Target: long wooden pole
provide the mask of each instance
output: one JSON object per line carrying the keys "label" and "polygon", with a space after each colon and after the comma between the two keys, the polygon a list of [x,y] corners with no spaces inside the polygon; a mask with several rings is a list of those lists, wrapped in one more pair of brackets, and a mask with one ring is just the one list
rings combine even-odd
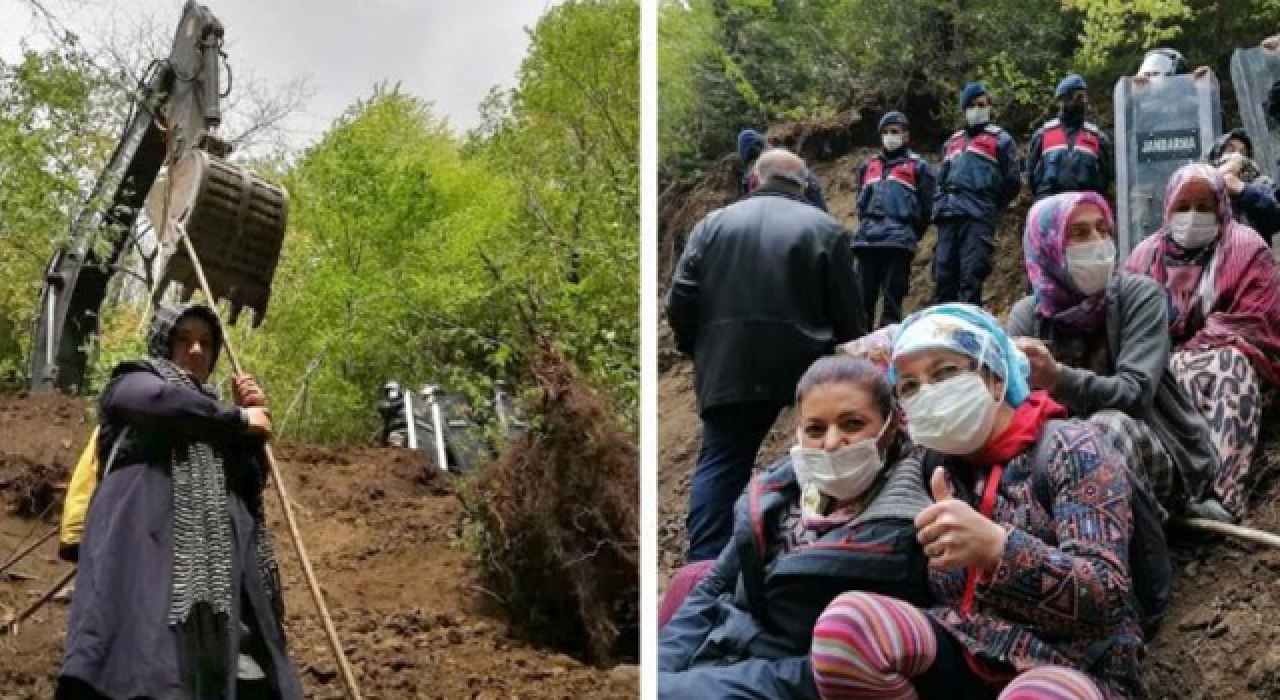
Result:
{"label": "long wooden pole", "polygon": [[[353,700],[362,700],[351,668],[343,650],[301,537],[279,468],[269,445],[264,444],[264,453],[280,501],[291,538],[303,568],[305,578],[322,621],[331,648],[338,662],[348,696]],[[179,233],[205,296],[212,307],[213,297],[198,257],[184,227],[176,223],[179,228]],[[224,328],[221,334],[233,371],[237,375],[241,374],[241,368],[229,335]]]}
{"label": "long wooden pole", "polygon": [[0,625],[0,635],[7,634],[28,618],[53,597],[73,579],[77,571],[77,567],[73,567],[58,581],[27,608],[12,619]]}
{"label": "long wooden pole", "polygon": [[1253,543],[1280,549],[1280,536],[1252,528],[1230,524],[1203,518],[1186,518],[1175,520],[1175,524],[1188,528],[1225,535]]}
{"label": "long wooden pole", "polygon": [[16,554],[10,559],[2,565],[0,565],[0,575],[12,566],[24,558],[42,544],[58,533],[60,527],[54,527],[44,535],[21,551]]}

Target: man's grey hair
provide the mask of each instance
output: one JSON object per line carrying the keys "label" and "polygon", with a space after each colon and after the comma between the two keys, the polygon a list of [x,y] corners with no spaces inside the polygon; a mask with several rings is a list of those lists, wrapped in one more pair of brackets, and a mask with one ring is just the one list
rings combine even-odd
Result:
{"label": "man's grey hair", "polygon": [[802,191],[807,186],[808,170],[804,161],[796,154],[786,149],[776,148],[765,151],[758,159],[754,167],[754,172],[761,187],[770,186],[790,191],[798,189]]}

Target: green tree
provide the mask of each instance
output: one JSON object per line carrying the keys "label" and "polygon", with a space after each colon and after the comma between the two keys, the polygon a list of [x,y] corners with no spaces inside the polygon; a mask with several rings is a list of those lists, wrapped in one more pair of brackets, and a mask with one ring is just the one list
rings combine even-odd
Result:
{"label": "green tree", "polygon": [[372,429],[374,392],[388,378],[466,385],[491,368],[473,333],[457,330],[485,328],[487,310],[499,302],[477,255],[490,231],[502,231],[513,213],[510,186],[480,163],[465,160],[449,129],[431,114],[429,105],[396,89],[379,88],[371,98],[354,106],[299,162],[284,179],[293,199],[290,226],[275,283],[269,323],[251,336],[249,359],[282,403],[296,393],[310,363],[318,359],[319,369],[310,375],[305,426],[295,416],[299,436],[328,440],[360,440]]}
{"label": "green tree", "polygon": [[18,62],[0,62],[0,267],[5,273],[0,281],[0,377],[14,377],[24,372],[32,319],[43,278],[43,270],[57,244],[64,240],[94,175],[105,159],[112,140],[102,127],[111,122],[111,110],[101,96],[108,84],[71,37],[48,51],[26,51]]}
{"label": "green tree", "polygon": [[638,402],[639,305],[639,4],[633,0],[582,0],[558,5],[542,18],[531,34],[530,52],[521,66],[517,88],[491,98],[489,121],[474,135],[476,152],[514,184],[518,216],[484,253],[499,271],[500,284],[511,294],[529,298],[537,306],[537,323],[565,349],[568,357],[599,385],[611,389],[615,406],[634,421]]}

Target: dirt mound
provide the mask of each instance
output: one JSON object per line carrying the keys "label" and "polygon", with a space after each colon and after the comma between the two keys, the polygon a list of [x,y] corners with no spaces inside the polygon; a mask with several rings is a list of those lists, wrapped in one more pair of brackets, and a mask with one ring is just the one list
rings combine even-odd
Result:
{"label": "dirt mound", "polygon": [[[0,443],[0,500],[13,515],[34,517],[49,513],[60,513],[65,485],[87,439],[92,426],[91,416],[80,401],[55,393],[30,395],[22,394],[0,395],[0,435],[6,436]],[[50,429],[59,431],[60,439],[48,441],[41,438]]]}
{"label": "dirt mound", "polygon": [[481,550],[488,587],[533,639],[582,657],[591,663],[605,663],[620,657],[635,660],[639,654],[639,458],[636,441],[621,428],[600,397],[586,388],[557,354],[548,350],[537,361],[533,373],[542,391],[539,424],[511,445],[479,481],[475,499],[467,499],[482,527]]}
{"label": "dirt mound", "polygon": [[738,184],[743,173],[741,160],[735,155],[728,155],[718,161],[701,178],[674,182],[665,187],[659,196],[659,248],[660,290],[664,293],[689,234],[697,223],[710,212],[737,199]]}
{"label": "dirt mound", "polygon": [[[428,472],[417,454],[400,450],[318,447],[285,443],[275,448],[307,547],[363,695],[369,699],[429,698],[441,700],[575,700],[582,697],[635,698],[640,690],[634,665],[604,671],[528,643],[523,633],[497,614],[464,539],[465,523],[457,495],[462,483],[438,472]],[[302,678],[306,697],[325,700],[343,698],[342,685],[281,516],[277,496],[268,493],[268,514],[285,585],[290,653]],[[45,607],[12,638],[0,640],[0,697],[16,700],[52,698],[66,622],[66,603]],[[40,400],[0,396],[0,455],[14,462],[20,458],[37,463],[64,452],[69,465],[77,455],[88,428],[77,421],[84,408],[71,401],[64,421],[50,420],[49,407]],[[0,620],[25,607],[68,568],[56,558],[56,544],[47,542],[15,567],[24,580],[0,582]],[[54,524],[56,512],[41,521],[0,513],[0,560]]]}
{"label": "dirt mound", "polygon": [[[782,123],[770,128],[767,137],[769,143],[793,151],[808,162],[833,161],[853,151],[856,147],[872,145],[868,143],[864,132],[869,129],[859,129],[865,120],[858,110],[850,110],[830,117],[808,119]],[[874,129],[874,121],[868,127]]]}
{"label": "dirt mound", "polygon": [[[1280,697],[1280,630],[1274,623],[1280,602],[1274,583],[1280,575],[1280,552],[1217,537],[1203,537],[1192,533],[1172,532],[1176,568],[1175,599],[1160,636],[1150,646],[1145,672],[1151,698],[1189,700],[1233,699],[1250,700]],[[685,543],[684,525],[691,472],[698,455],[700,425],[694,401],[692,364],[674,352],[668,328],[659,332],[659,537],[660,589],[682,561]],[[984,288],[988,308],[1001,317],[1028,291],[1021,244],[1021,227],[1032,201],[1024,191],[997,225],[995,267]],[[1274,414],[1280,407],[1272,407],[1264,422],[1263,442],[1256,457],[1265,476],[1252,498],[1248,526],[1280,534],[1280,423]],[[810,164],[823,183],[830,212],[849,229],[855,228],[856,166],[872,153],[864,150],[827,162]],[[933,292],[928,272],[937,236],[931,231],[922,243],[913,266],[911,288],[904,307],[908,312],[928,305]],[[775,425],[762,450],[759,463],[766,464],[785,453],[794,436],[794,416],[787,411]],[[695,188],[703,203],[727,196],[707,191],[716,180]],[[685,221],[701,218],[696,209],[688,203],[679,213]],[[665,218],[673,212],[660,209],[660,234],[671,230]],[[671,271],[662,269],[661,285],[666,283]]]}

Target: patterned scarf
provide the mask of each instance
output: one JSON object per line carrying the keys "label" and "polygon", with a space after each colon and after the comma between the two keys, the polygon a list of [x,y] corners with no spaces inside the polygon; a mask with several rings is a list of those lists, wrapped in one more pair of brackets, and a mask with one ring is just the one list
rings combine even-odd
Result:
{"label": "patterned scarf", "polygon": [[[1124,264],[1126,271],[1151,277],[1167,289],[1171,307],[1171,328],[1176,348],[1234,346],[1247,356],[1267,383],[1280,387],[1280,293],[1276,265],[1268,244],[1252,229],[1233,220],[1224,177],[1213,168],[1199,163],[1182,166],[1170,179],[1165,192],[1165,226],[1137,246]],[[1169,224],[1180,192],[1197,178],[1206,181],[1215,195],[1220,232],[1217,239],[1198,250],[1186,250],[1172,240]]]}
{"label": "patterned scarf", "polygon": [[[172,584],[168,624],[178,627],[187,621],[195,605],[206,602],[214,613],[229,616],[233,601],[231,532],[225,471],[222,455],[208,442],[194,441],[174,443],[172,456],[173,544]],[[192,315],[204,318],[214,330],[213,357],[215,363],[222,338],[216,315],[207,307],[193,305],[185,307],[161,307],[156,313],[148,333],[149,357],[139,363],[167,382],[218,399],[212,387],[204,386],[170,360],[173,330],[183,317]],[[280,602],[278,567],[266,532],[260,499],[250,499],[253,503],[254,530],[253,537],[259,573],[274,604]]]}
{"label": "patterned scarf", "polygon": [[1046,198],[1036,203],[1028,215],[1023,242],[1026,268],[1034,290],[1036,311],[1039,316],[1071,328],[1084,331],[1095,331],[1101,327],[1105,317],[1105,289],[1087,297],[1077,289],[1067,269],[1065,247],[1067,225],[1075,211],[1084,204],[1093,204],[1102,211],[1109,225],[1114,229],[1113,217],[1106,199],[1094,192],[1068,192]]}

